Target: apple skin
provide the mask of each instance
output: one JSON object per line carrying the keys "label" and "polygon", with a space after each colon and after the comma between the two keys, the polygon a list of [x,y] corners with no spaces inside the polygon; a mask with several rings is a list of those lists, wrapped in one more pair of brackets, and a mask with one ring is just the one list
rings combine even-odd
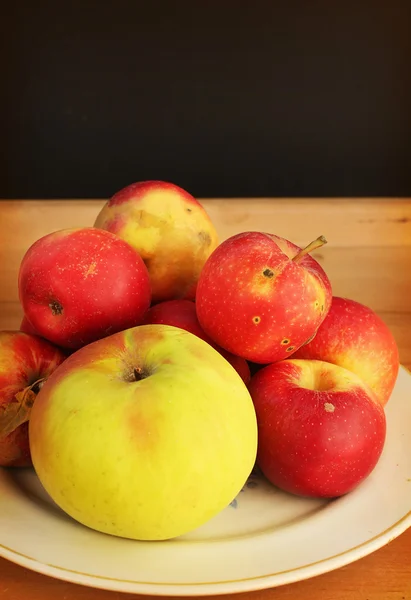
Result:
{"label": "apple skin", "polygon": [[[42,378],[47,377],[61,364],[66,357],[61,351],[48,342],[38,337],[17,331],[0,331],[0,417],[3,409],[16,400],[15,395]],[[0,434],[0,466],[7,467],[26,467],[32,464],[29,447],[28,428],[28,423],[24,422],[10,433],[4,437]]]}
{"label": "apple skin", "polygon": [[151,293],[148,272],[141,258],[133,248],[112,233],[90,227],[61,230],[42,237],[29,248],[22,260],[19,273],[19,296],[26,317],[39,335],[64,348],[76,349],[98,339],[140,323],[151,302]]}
{"label": "apple skin", "polygon": [[105,205],[97,217],[94,226],[110,231],[126,241],[135,248],[142,257],[148,269],[151,283],[153,303],[179,298],[194,299],[199,275],[205,261],[218,244],[217,233],[206,211],[196,199],[183,189],[173,184],[162,181],[145,181],[131,184],[117,192]]}
{"label": "apple skin", "polygon": [[328,312],[332,295],[330,282],[318,262],[308,255],[304,256],[297,265],[292,259],[301,250],[298,246],[278,236],[257,232],[245,232],[236,235],[221,243],[204,265],[197,287],[196,302],[197,317],[204,331],[221,347],[254,363],[266,364],[287,358],[314,334]]}
{"label": "apple skin", "polygon": [[295,358],[323,360],[343,367],[360,376],[363,380],[373,391],[382,404],[386,405],[390,397],[397,378],[399,367],[399,352],[394,336],[381,318],[372,310],[366,306],[353,300],[339,297],[333,297],[331,308],[312,341],[298,350],[292,357]]}
{"label": "apple skin", "polygon": [[190,332],[202,339],[215,348],[236,370],[247,386],[250,380],[250,369],[246,360],[228,352],[214,343],[211,339],[202,329],[198,321],[195,305],[193,301],[182,299],[178,299],[162,302],[151,307],[146,314],[142,324],[163,324],[175,326]]}
{"label": "apple skin", "polygon": [[249,387],[256,411],[258,426],[258,452],[257,463],[268,480],[276,486],[293,494],[310,497],[338,497],[351,491],[372,472],[378,461],[384,446],[386,431],[386,422],[384,409],[373,393],[358,376],[342,367],[321,361],[289,359],[265,367],[252,377]]}
{"label": "apple skin", "polygon": [[225,508],[241,490],[254,465],[257,447],[257,431],[254,407],[247,388],[235,370],[217,351],[193,334],[171,326],[156,324],[136,327],[90,344],[72,354],[44,385],[34,405],[29,426],[30,442],[34,466],[40,480],[52,499],[67,513],[84,525],[108,534],[140,540],[157,540],[173,538],[196,528]]}
{"label": "apple skin", "polygon": [[[42,339],[46,339],[37,332],[31,324],[29,320],[28,320],[26,316],[23,316],[23,317],[20,324],[19,331],[21,331],[30,335],[33,335],[41,338]],[[66,357],[70,355],[72,353],[76,351],[77,350],[73,349],[59,347],[59,348]]]}
{"label": "apple skin", "polygon": [[34,328],[26,316],[23,316],[22,321],[21,321],[19,330],[25,333],[32,335],[39,335],[37,331]]}

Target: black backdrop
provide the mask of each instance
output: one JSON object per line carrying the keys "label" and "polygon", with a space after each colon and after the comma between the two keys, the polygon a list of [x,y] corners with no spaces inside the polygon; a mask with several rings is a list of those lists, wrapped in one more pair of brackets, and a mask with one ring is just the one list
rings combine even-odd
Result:
{"label": "black backdrop", "polygon": [[15,0],[1,10],[2,75],[0,101],[0,197],[106,197],[132,181],[156,178],[175,182],[197,196],[411,196],[411,1],[365,0],[338,2],[307,0],[282,2],[268,1],[172,2]]}

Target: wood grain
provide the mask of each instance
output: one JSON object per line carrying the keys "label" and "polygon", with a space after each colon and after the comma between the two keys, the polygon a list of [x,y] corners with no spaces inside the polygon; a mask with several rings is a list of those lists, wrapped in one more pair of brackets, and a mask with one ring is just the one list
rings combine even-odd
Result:
{"label": "wood grain", "polygon": [[[326,271],[333,287],[334,295],[344,295],[368,305],[376,311],[407,312],[410,303],[411,285],[410,279],[407,275],[411,264],[411,246],[395,246],[387,248],[375,247],[334,247],[327,245],[318,252],[314,252],[312,256],[317,259]],[[18,271],[21,258],[19,254],[1,259],[1,273],[0,302],[18,301]]]}
{"label": "wood grain", "polygon": [[[321,234],[327,235],[329,244],[314,254],[329,274],[335,294],[353,298],[368,305],[379,313],[391,329],[399,346],[401,362],[411,369],[411,199],[292,199],[214,199],[202,201],[216,226],[221,240],[243,230],[263,230],[287,237],[301,246]],[[350,565],[311,579],[286,586],[237,595],[248,600],[330,600],[411,600],[411,528],[385,547]],[[0,201],[0,221],[2,232],[0,244],[0,329],[18,328],[22,315],[17,292],[17,277],[20,260],[31,243],[46,233],[66,227],[91,226],[105,200],[31,201]],[[0,598],[6,600],[110,600],[143,597],[135,595],[126,595],[84,587],[46,577],[0,559]]]}

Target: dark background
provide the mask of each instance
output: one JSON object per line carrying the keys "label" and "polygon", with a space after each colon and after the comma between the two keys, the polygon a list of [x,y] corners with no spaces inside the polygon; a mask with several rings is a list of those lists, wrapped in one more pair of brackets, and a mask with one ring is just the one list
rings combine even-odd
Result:
{"label": "dark background", "polygon": [[173,181],[197,196],[411,196],[411,2],[366,1],[362,2],[298,1],[145,2],[131,1],[70,2],[21,0],[10,3],[1,20],[1,55],[2,75],[0,101],[0,198],[107,197],[133,181],[155,178]]}

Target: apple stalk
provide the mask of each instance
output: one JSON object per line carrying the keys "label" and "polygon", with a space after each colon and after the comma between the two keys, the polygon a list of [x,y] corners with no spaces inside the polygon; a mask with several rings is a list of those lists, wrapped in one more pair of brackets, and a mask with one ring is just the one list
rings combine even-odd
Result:
{"label": "apple stalk", "polygon": [[299,263],[303,258],[305,256],[314,250],[326,244],[327,242],[326,238],[322,235],[316,239],[308,244],[305,248],[301,249],[291,260],[295,263]]}

